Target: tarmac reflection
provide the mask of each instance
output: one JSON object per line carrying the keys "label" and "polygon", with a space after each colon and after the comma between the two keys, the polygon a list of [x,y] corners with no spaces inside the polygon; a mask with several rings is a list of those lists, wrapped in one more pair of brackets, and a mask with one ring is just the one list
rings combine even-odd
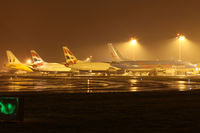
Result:
{"label": "tarmac reflection", "polygon": [[98,78],[94,77],[90,77],[68,78],[31,78],[15,77],[13,78],[1,78],[0,81],[0,92],[45,92],[50,93],[54,92],[59,93],[97,93],[118,92],[129,92],[150,91],[166,91],[170,90],[181,91],[187,91],[196,89],[200,89],[200,82],[193,82],[188,79],[188,81],[158,81],[152,80],[138,79],[119,77],[110,78],[104,77]]}

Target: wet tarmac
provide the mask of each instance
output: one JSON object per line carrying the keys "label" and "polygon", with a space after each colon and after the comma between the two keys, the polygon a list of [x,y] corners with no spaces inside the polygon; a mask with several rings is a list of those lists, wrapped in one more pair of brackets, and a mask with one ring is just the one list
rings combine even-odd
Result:
{"label": "wet tarmac", "polygon": [[[0,121],[0,132],[8,132],[12,133],[17,131],[21,133],[26,132],[40,133],[47,132],[119,132],[148,132],[148,133],[157,131],[160,132],[169,132],[173,131],[178,132],[186,131],[190,132],[199,128],[200,118],[199,112],[200,110],[200,99],[199,95],[200,81],[199,77],[124,77],[126,76],[118,77],[68,77],[14,77],[16,76],[10,77],[0,77],[0,95],[8,97],[13,96],[22,98],[24,101],[24,122],[10,122]],[[113,92],[128,92],[126,93],[111,93]]]}
{"label": "wet tarmac", "polygon": [[187,91],[196,90],[200,89],[200,82],[195,81],[197,82],[191,81],[190,79],[183,81],[185,80],[180,80],[172,81],[174,80],[166,81],[150,80],[141,78],[121,77],[109,77],[111,78],[105,77],[76,77],[48,78],[42,77],[44,78],[19,77],[1,77],[0,80],[0,92],[34,92],[57,93],[98,93],[121,92],[137,92],[160,91]]}

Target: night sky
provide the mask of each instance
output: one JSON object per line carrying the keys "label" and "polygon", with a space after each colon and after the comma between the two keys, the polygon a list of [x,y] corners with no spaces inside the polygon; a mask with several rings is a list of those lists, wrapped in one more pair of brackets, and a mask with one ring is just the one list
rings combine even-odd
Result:
{"label": "night sky", "polygon": [[[6,63],[7,59],[5,54],[5,50],[10,49],[23,62],[30,57],[30,50],[33,49],[37,51],[45,61],[54,62],[63,62],[64,58],[61,47],[64,45],[68,46],[71,50],[79,59],[84,59],[92,54],[95,61],[107,61],[111,60],[106,43],[111,42],[117,44],[128,41],[132,36],[136,37],[142,46],[146,48],[149,52],[158,46],[161,47],[165,41],[169,40],[175,37],[177,32],[183,33],[186,37],[196,45],[200,47],[200,2],[197,0],[23,0],[25,1],[17,0],[0,1],[0,56],[1,58],[0,63],[2,64]],[[195,62],[200,62],[200,53],[196,48],[195,58],[186,58]],[[189,57],[190,53],[187,54]]]}

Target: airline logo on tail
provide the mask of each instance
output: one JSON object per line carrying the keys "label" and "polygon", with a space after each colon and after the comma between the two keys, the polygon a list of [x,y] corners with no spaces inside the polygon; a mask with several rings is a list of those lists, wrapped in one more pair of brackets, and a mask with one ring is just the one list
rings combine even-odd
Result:
{"label": "airline logo on tail", "polygon": [[33,72],[32,68],[31,67],[21,63],[10,50],[7,50],[6,52],[8,59],[8,64],[6,64],[6,67],[13,69],[20,70],[24,71]]}
{"label": "airline logo on tail", "polygon": [[42,66],[44,63],[44,62],[37,52],[33,50],[31,50],[32,60],[33,58],[34,65],[38,66]]}
{"label": "airline logo on tail", "polygon": [[121,59],[119,54],[115,49],[112,44],[113,43],[108,43],[109,50],[111,53],[111,55],[113,58],[114,59],[117,61],[121,61],[123,59]]}
{"label": "airline logo on tail", "polygon": [[73,54],[68,48],[64,46],[63,49],[64,54],[66,61],[66,66],[73,65],[71,64],[76,64],[78,60],[77,59]]}
{"label": "airline logo on tail", "polygon": [[117,58],[117,55],[112,52],[111,51],[111,55],[113,58]]}
{"label": "airline logo on tail", "polygon": [[21,63],[10,50],[7,50],[6,52],[8,59],[8,63],[12,63],[21,64]]}

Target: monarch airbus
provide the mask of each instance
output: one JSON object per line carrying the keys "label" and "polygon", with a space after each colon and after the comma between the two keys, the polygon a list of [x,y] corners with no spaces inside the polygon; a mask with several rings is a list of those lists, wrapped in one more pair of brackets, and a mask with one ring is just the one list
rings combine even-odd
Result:
{"label": "monarch airbus", "polygon": [[29,72],[33,72],[33,67],[30,65],[24,64],[20,62],[10,50],[7,50],[6,52],[8,59],[8,64],[7,62],[6,67],[13,69],[18,70]]}

